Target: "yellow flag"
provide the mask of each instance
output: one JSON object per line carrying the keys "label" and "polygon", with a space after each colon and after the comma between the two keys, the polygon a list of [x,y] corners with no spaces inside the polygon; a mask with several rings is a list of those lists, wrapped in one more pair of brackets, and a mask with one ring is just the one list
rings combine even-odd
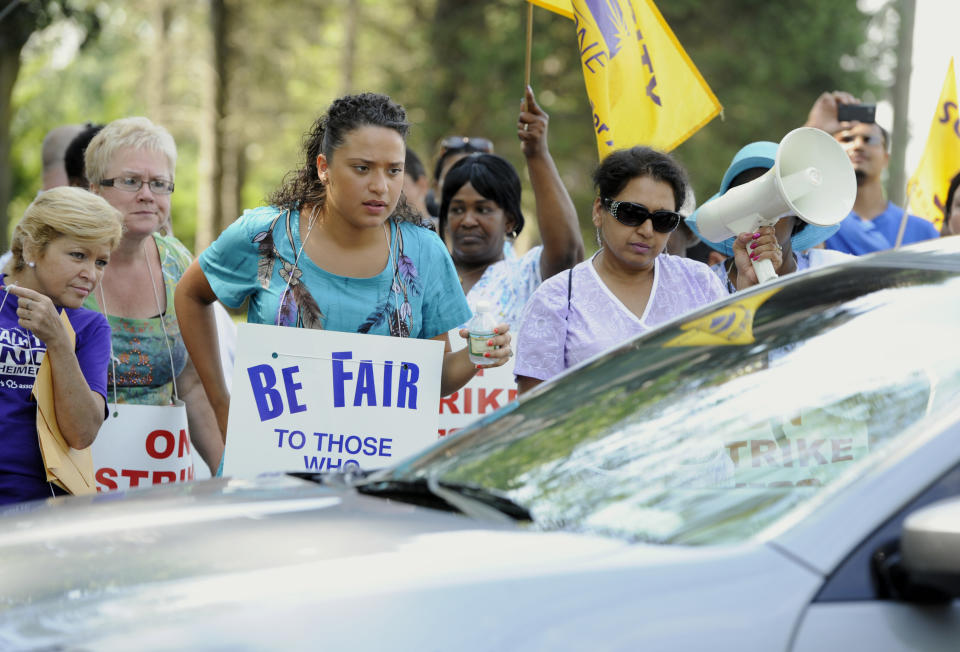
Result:
{"label": "yellow flag", "polygon": [[755,342],[752,330],[755,313],[763,303],[781,289],[780,287],[758,293],[734,303],[729,304],[701,318],[685,323],[680,327],[683,332],[662,345],[664,347],[676,347],[722,345],[742,345]]}
{"label": "yellow flag", "polygon": [[571,4],[571,0],[527,0],[532,4],[549,10],[564,16],[567,18],[572,20],[574,16]]}
{"label": "yellow flag", "polygon": [[932,222],[939,230],[943,221],[945,209],[944,204],[950,181],[960,170],[960,120],[954,63],[951,57],[946,79],[937,106],[924,151],[917,169],[907,184],[910,212]]}
{"label": "yellow flag", "polygon": [[719,113],[721,106],[653,3],[649,0],[528,0],[535,4],[572,18],[575,23],[576,37],[588,95],[593,109],[593,121],[601,159],[614,150],[642,144],[666,151],[672,150]]}

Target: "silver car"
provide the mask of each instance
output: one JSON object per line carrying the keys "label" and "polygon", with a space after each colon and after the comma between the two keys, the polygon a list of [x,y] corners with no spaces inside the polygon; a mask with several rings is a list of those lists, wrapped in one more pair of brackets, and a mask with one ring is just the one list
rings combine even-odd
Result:
{"label": "silver car", "polygon": [[959,650],[960,638],[960,237],[801,273],[731,297],[590,360],[469,428],[392,468],[364,475],[270,475],[251,480],[228,479],[26,504],[0,517],[0,649],[85,650],[199,649],[494,650]]}

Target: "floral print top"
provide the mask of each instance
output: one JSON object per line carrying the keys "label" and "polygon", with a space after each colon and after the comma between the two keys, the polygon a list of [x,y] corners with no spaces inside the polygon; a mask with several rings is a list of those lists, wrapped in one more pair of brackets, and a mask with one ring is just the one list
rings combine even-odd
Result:
{"label": "floral print top", "polygon": [[655,260],[654,280],[644,312],[639,318],[608,288],[595,268],[593,258],[580,263],[570,271],[558,274],[543,282],[528,302],[516,340],[515,375],[547,380],[568,368],[685,313],[728,296],[721,282],[705,264],[689,259],[661,253]]}
{"label": "floral print top", "polygon": [[[176,237],[153,234],[159,251],[166,294],[166,312],[148,319],[133,319],[106,314],[112,330],[113,363],[108,367],[107,400],[114,403],[114,380],[116,380],[117,402],[147,405],[170,405],[173,398],[173,378],[181,373],[186,363],[187,353],[181,336],[174,305],[174,292],[176,284],[182,276],[192,259],[189,251]],[[98,289],[84,301],[84,308],[102,312],[97,300],[101,296]]]}
{"label": "floral print top", "polygon": [[515,334],[519,329],[523,311],[528,301],[542,281],[540,264],[543,250],[543,246],[535,246],[522,257],[517,257],[512,247],[502,260],[488,266],[481,277],[466,295],[471,311],[475,311],[477,303],[482,300],[487,301],[493,308],[498,323],[508,323]]}

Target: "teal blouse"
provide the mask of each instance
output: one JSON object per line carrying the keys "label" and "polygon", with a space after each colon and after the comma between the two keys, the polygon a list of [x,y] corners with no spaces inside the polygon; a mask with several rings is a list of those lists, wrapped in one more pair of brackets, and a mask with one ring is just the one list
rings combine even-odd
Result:
{"label": "teal blouse", "polygon": [[313,261],[304,253],[296,260],[302,245],[299,232],[299,213],[270,206],[249,210],[223,232],[217,240],[199,256],[199,262],[213,291],[223,304],[236,308],[249,298],[248,322],[429,339],[446,332],[469,319],[471,314],[451,259],[443,242],[431,230],[408,223],[389,220],[391,246],[387,266],[378,274],[367,279],[335,275],[322,268],[322,261]]}

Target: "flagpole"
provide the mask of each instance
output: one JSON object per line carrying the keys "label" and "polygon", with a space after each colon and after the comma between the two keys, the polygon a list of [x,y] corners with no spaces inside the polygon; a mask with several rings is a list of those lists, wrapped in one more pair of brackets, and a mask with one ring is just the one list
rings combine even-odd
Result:
{"label": "flagpole", "polygon": [[905,229],[908,219],[908,213],[910,202],[912,195],[912,189],[910,184],[908,183],[906,190],[906,199],[904,203],[903,213],[894,247],[894,249],[898,249],[901,246],[905,231]]}
{"label": "flagpole", "polygon": [[[533,21],[533,4],[529,2],[527,4],[528,9],[527,16],[526,45],[525,72],[525,78],[524,97],[526,97],[526,88],[530,86],[531,80],[532,37]],[[524,109],[529,110],[525,98],[524,103]]]}

